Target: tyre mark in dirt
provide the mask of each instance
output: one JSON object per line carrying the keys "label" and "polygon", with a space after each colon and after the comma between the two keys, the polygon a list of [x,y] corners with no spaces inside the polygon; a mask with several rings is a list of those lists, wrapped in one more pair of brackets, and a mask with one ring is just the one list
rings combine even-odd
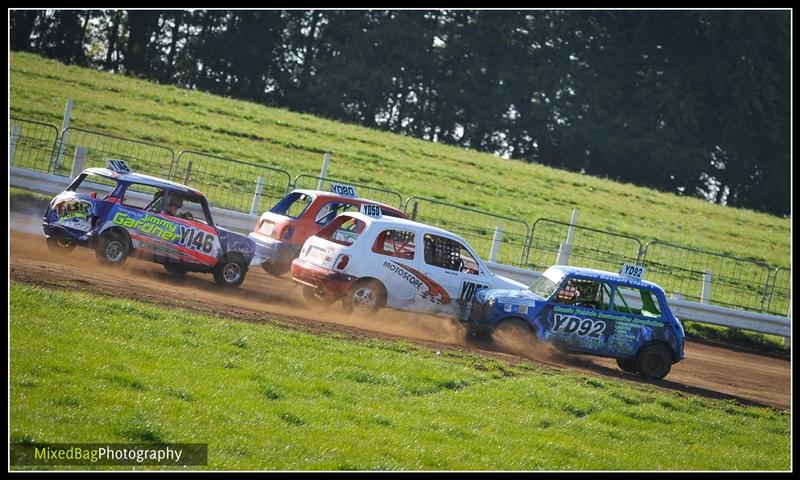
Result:
{"label": "tyre mark in dirt", "polygon": [[790,409],[790,364],[787,360],[740,352],[695,342],[686,342],[686,360],[675,365],[665,381],[647,382],[619,370],[612,359],[562,354],[545,345],[526,345],[503,352],[495,342],[465,337],[462,326],[450,319],[386,310],[375,318],[367,319],[340,313],[339,304],[311,309],[306,306],[299,288],[287,277],[274,277],[257,268],[251,269],[240,288],[221,291],[214,283],[211,275],[192,273],[180,278],[170,275],[159,265],[131,258],[119,268],[98,264],[90,250],[78,247],[71,255],[57,256],[48,251],[43,237],[14,231],[11,236],[10,270],[12,279],[29,283],[140,300],[156,304],[235,318],[251,322],[268,322],[312,332],[343,334],[352,338],[374,338],[390,340],[410,340],[433,349],[451,348],[514,362],[531,360],[561,369],[566,368],[622,380],[647,387],[652,386],[714,398],[733,399],[745,404],[764,405],[782,409]]}

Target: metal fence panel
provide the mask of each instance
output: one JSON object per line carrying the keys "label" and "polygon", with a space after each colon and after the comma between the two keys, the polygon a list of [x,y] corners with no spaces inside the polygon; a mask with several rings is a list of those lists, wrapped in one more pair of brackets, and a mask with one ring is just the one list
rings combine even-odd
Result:
{"label": "metal fence panel", "polygon": [[12,117],[9,121],[9,159],[11,166],[44,172],[48,172],[51,160],[58,143],[58,128],[54,125]]}
{"label": "metal fence panel", "polygon": [[789,310],[790,304],[791,280],[791,268],[779,267],[773,273],[772,278],[768,292],[765,310],[768,313],[779,315],[787,315]]}
{"label": "metal fence panel", "polygon": [[61,140],[51,166],[50,170],[53,174],[68,176],[70,174],[76,148],[83,147],[87,148],[85,168],[94,167],[105,167],[108,159],[112,158],[125,160],[134,172],[165,178],[169,178],[175,157],[173,150],[167,147],[136,140],[119,137],[99,132],[70,127],[62,132]]}
{"label": "metal fence panel", "polygon": [[[192,151],[181,151],[176,159],[171,180],[186,184],[203,192],[214,206],[249,213],[254,205],[255,213],[259,215],[270,208],[289,191],[291,180],[290,174],[283,170],[271,167],[249,163],[238,160]],[[257,194],[258,180],[261,176],[261,193]]]}
{"label": "metal fence panel", "polygon": [[710,287],[709,303],[729,307],[758,311],[763,311],[765,306],[765,296],[770,276],[770,268],[764,263],[657,241],[647,243],[644,262],[647,269],[647,279],[657,283],[668,292],[677,293],[691,301],[701,301],[706,271],[711,273]]}
{"label": "metal fence panel", "polygon": [[463,237],[483,259],[489,259],[496,227],[500,227],[503,232],[496,262],[521,266],[530,232],[529,226],[523,221],[463,206],[448,203],[428,198],[411,196],[405,201],[405,213],[411,217],[416,209],[416,221],[436,226],[455,233]]}
{"label": "metal fence panel", "polygon": [[403,202],[401,193],[396,191],[338,179],[301,174],[296,177],[294,181],[294,188],[303,189],[310,189],[317,190],[319,186],[320,181],[322,181],[322,186],[321,190],[330,191],[331,185],[336,184],[352,186],[356,188],[356,192],[359,197],[365,198],[401,209]]}
{"label": "metal fence panel", "polygon": [[[625,263],[637,263],[641,258],[642,244],[637,238],[584,226],[572,225],[573,230],[572,243],[567,263],[572,266],[591,268],[615,272]],[[566,244],[567,234],[571,224],[539,217],[533,224],[531,239],[525,258],[525,266],[535,270],[542,271],[557,263],[562,244]]]}

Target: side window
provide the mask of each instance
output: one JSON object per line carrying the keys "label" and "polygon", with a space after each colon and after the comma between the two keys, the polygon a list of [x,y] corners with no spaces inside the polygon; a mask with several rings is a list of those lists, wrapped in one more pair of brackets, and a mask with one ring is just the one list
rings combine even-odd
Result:
{"label": "side window", "polygon": [[603,282],[585,279],[570,278],[563,282],[561,288],[557,291],[556,296],[557,301],[561,303],[585,307],[602,310],[608,309],[611,296],[611,288],[607,283]]}
{"label": "side window", "polygon": [[474,274],[479,274],[478,264],[476,260],[460,242],[441,236],[430,234],[425,234],[424,239],[424,247],[425,261],[427,264],[451,270]]}
{"label": "side window", "polygon": [[616,291],[614,301],[614,308],[616,311],[656,318],[661,317],[662,310],[657,297],[649,290],[619,285]]}
{"label": "side window", "polygon": [[154,200],[159,199],[163,193],[162,189],[150,185],[136,184],[130,184],[126,190],[122,200],[123,205],[140,209],[145,209],[148,205],[152,204]]}
{"label": "side window", "polygon": [[372,248],[372,251],[379,254],[411,260],[414,258],[415,246],[415,233],[401,230],[385,230],[377,236]]}
{"label": "side window", "polygon": [[209,224],[202,204],[199,199],[193,196],[183,194],[179,192],[170,192],[167,197],[166,202],[156,202],[165,206],[161,213],[168,216],[172,216],[204,223]]}

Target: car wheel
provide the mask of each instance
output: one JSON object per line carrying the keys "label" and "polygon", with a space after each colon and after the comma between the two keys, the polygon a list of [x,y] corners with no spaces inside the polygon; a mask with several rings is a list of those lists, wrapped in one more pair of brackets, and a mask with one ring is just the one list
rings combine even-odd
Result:
{"label": "car wheel", "polygon": [[357,282],[348,292],[342,300],[343,306],[347,313],[354,312],[361,315],[369,315],[373,314],[382,307],[385,302],[386,293],[383,287],[378,281],[371,280]]}
{"label": "car wheel", "polygon": [[520,353],[533,344],[535,337],[529,325],[523,320],[519,318],[508,318],[497,325],[492,332],[492,338],[496,344],[506,351],[513,353]]}
{"label": "car wheel", "polygon": [[106,264],[119,265],[124,263],[131,251],[130,242],[124,234],[111,230],[103,233],[100,237],[95,250],[96,256],[99,261]]}
{"label": "car wheel", "polygon": [[269,261],[261,264],[262,268],[268,273],[274,276],[280,276],[286,274],[291,268],[291,264],[282,264],[270,262]]}
{"label": "car wheel", "polygon": [[46,242],[47,242],[47,246],[51,253],[58,254],[58,255],[71,253],[77,245],[74,241],[67,239],[52,237],[47,237]]}
{"label": "car wheel", "polygon": [[178,276],[183,276],[188,272],[188,268],[182,265],[177,264],[173,263],[164,263],[163,266],[170,274]]}
{"label": "car wheel", "polygon": [[216,282],[220,285],[226,287],[237,287],[243,282],[246,272],[246,267],[244,262],[239,255],[232,254],[228,254],[221,260],[213,270],[213,274]]}
{"label": "car wheel", "polygon": [[670,371],[672,362],[672,355],[669,349],[665,346],[661,344],[653,344],[643,347],[639,352],[636,359],[636,365],[639,375],[648,380],[659,380],[665,377]]}
{"label": "car wheel", "polygon": [[619,357],[616,361],[620,369],[626,372],[630,373],[637,374],[638,372],[636,364],[636,358],[628,358],[624,359]]}
{"label": "car wheel", "polygon": [[332,304],[336,299],[336,298],[328,294],[322,293],[323,294],[318,293],[317,289],[307,286],[303,286],[303,295],[304,299],[309,306],[323,306]]}

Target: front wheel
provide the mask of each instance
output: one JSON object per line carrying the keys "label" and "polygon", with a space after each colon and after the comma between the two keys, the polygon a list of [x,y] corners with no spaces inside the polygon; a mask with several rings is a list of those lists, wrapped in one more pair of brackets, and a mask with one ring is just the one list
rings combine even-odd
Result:
{"label": "front wheel", "polygon": [[317,289],[307,286],[303,286],[303,295],[304,299],[309,306],[324,306],[332,304],[336,299],[336,298],[328,294],[320,294]]}
{"label": "front wheel", "polygon": [[51,253],[58,254],[58,255],[67,254],[71,253],[75,248],[77,244],[74,241],[67,239],[52,237],[47,237],[46,240],[47,246]]}
{"label": "front wheel", "polygon": [[342,299],[343,307],[347,313],[354,312],[361,315],[371,315],[378,311],[385,301],[386,294],[384,288],[378,281],[371,280],[357,282],[347,293]]}
{"label": "front wheel", "polygon": [[283,275],[289,271],[291,267],[291,263],[287,264],[274,263],[270,261],[261,264],[264,271],[274,276],[279,276]]}
{"label": "front wheel", "polygon": [[492,333],[492,338],[498,346],[509,353],[520,354],[532,345],[535,337],[530,327],[526,322],[519,318],[510,318],[503,321],[495,327]]}
{"label": "front wheel", "polygon": [[95,250],[96,256],[100,262],[113,265],[119,265],[124,263],[131,251],[130,242],[126,236],[122,233],[111,231],[106,231],[100,237]]}
{"label": "front wheel", "polygon": [[659,380],[665,377],[670,371],[672,362],[672,355],[670,351],[666,346],[659,344],[651,344],[642,349],[637,356],[636,363],[639,375],[648,380]]}
{"label": "front wheel", "polygon": [[217,265],[214,269],[213,273],[216,283],[224,287],[238,287],[244,280],[246,272],[246,267],[244,261],[237,255],[226,255]]}

